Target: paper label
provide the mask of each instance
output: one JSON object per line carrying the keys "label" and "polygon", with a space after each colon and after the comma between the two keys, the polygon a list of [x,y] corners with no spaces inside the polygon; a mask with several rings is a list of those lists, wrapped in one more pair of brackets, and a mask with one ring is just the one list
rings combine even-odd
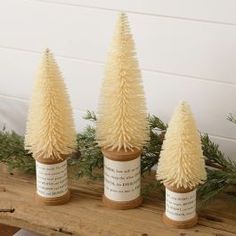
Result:
{"label": "paper label", "polygon": [[111,160],[105,157],[104,158],[104,193],[106,197],[112,200],[117,201],[128,201],[136,199],[140,196],[140,181],[141,177],[140,164],[140,157],[130,161],[117,161]]}
{"label": "paper label", "polygon": [[191,219],[196,216],[196,189],[190,192],[184,193],[179,193],[173,192],[166,188],[166,209],[165,213],[167,217],[173,220],[178,221],[183,221]]}
{"label": "paper label", "polygon": [[68,185],[67,180],[68,182],[67,175],[67,162],[65,159],[65,161],[55,164],[43,164],[37,161],[36,162],[36,170],[37,188],[37,192],[39,196],[50,198],[58,197],[62,196],[66,194],[68,190]]}

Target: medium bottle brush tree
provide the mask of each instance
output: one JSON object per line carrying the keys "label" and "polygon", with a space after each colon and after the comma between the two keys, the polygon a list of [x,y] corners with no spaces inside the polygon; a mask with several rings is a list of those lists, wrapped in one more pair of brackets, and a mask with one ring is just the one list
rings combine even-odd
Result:
{"label": "medium bottle brush tree", "polygon": [[36,160],[37,184],[37,199],[46,204],[59,204],[68,201],[69,197],[69,193],[67,183],[67,164],[66,160],[76,147],[76,133],[73,120],[71,106],[64,82],[58,67],[51,52],[47,49],[44,54],[32,95],[27,123],[25,139],[25,147],[33,156]]}
{"label": "medium bottle brush tree", "polygon": [[157,170],[157,179],[162,181],[166,187],[166,211],[164,215],[164,222],[180,228],[184,228],[191,227],[197,223],[196,209],[196,187],[201,184],[206,180],[206,176],[205,163],[201,146],[201,142],[200,135],[197,129],[190,107],[186,102],[181,102],[177,108],[169,124],[165,137],[161,152]]}
{"label": "medium bottle brush tree", "polygon": [[[138,65],[135,53],[134,42],[129,27],[127,17],[124,13],[121,13],[118,19],[110,51],[109,52],[105,70],[105,78],[103,82],[98,113],[98,118],[96,130],[97,141],[102,149],[104,155],[104,159],[105,191],[103,201],[109,207],[121,209],[132,208],[137,206],[141,203],[140,190],[140,154],[143,146],[148,139],[149,135],[148,124],[145,100],[140,71]],[[115,174],[118,180],[113,183]],[[132,180],[128,181],[129,177]]]}

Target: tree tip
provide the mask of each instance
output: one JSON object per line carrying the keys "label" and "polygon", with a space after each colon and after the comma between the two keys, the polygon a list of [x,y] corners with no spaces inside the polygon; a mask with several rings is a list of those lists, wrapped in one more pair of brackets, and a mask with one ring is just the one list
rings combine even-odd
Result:
{"label": "tree tip", "polygon": [[46,60],[54,60],[54,57],[52,51],[48,48],[47,47],[44,51],[43,56]]}
{"label": "tree tip", "polygon": [[185,106],[189,104],[184,100],[180,100],[179,103],[180,106]]}
{"label": "tree tip", "polygon": [[183,100],[180,100],[178,106],[176,107],[182,110],[182,109],[186,110],[184,109],[190,109],[190,105],[188,104],[189,103]]}
{"label": "tree tip", "polygon": [[126,13],[124,11],[120,11],[119,14],[119,16],[123,18],[123,17],[127,17]]}
{"label": "tree tip", "polygon": [[50,53],[50,49],[48,48],[47,48],[44,50],[45,54],[49,54]]}
{"label": "tree tip", "polygon": [[119,20],[123,22],[123,21],[127,21],[127,15],[124,11],[120,11],[122,12],[119,12],[118,16]]}

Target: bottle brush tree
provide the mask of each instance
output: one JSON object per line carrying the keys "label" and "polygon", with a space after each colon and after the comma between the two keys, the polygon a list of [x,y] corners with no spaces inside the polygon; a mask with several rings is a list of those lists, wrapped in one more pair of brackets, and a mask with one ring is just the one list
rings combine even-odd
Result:
{"label": "bottle brush tree", "polygon": [[201,140],[200,135],[197,129],[192,113],[188,104],[183,101],[176,109],[174,114],[169,124],[165,137],[161,152],[157,170],[157,178],[161,180],[164,184],[176,187],[193,188],[202,183],[206,178],[205,163],[201,146]]}
{"label": "bottle brush tree", "polygon": [[165,137],[160,155],[157,171],[157,179],[161,180],[166,187],[166,206],[165,213],[163,216],[163,221],[167,224],[179,228],[189,228],[197,224],[196,203],[196,188],[199,184],[203,183],[206,178],[205,162],[201,145],[201,139],[189,106],[183,101],[177,108],[169,124]]}
{"label": "bottle brush tree", "polygon": [[64,82],[58,67],[51,52],[47,49],[44,54],[43,58],[33,92],[30,105],[25,138],[25,148],[31,153],[35,159],[41,158],[44,159],[61,160],[66,159],[67,156],[72,153],[76,145],[76,133],[73,120],[71,106]]}
{"label": "bottle brush tree", "polygon": [[37,190],[36,199],[37,201],[46,205],[58,205],[66,203],[70,198],[70,193],[68,188],[67,173],[67,162],[66,160],[76,147],[76,134],[72,115],[72,111],[69,99],[64,82],[51,52],[47,49],[44,54],[42,62],[33,92],[30,105],[25,138],[25,147],[32,155],[36,160],[36,170]]}
{"label": "bottle brush tree", "polygon": [[[103,201],[106,206],[117,209],[125,209],[137,207],[142,203],[142,199],[140,195],[140,156],[142,148],[148,139],[149,135],[148,124],[145,100],[140,71],[139,70],[134,48],[134,42],[131,35],[126,15],[121,13],[118,19],[110,51],[109,52],[105,70],[105,78],[103,82],[98,113],[98,118],[96,130],[96,135],[97,141],[104,155],[104,192]],[[114,184],[110,184],[115,180]]]}
{"label": "bottle brush tree", "polygon": [[134,42],[128,25],[127,16],[123,13],[121,13],[118,20],[112,42],[111,48],[109,52],[105,70],[105,78],[102,85],[101,96],[98,113],[98,118],[96,134],[99,145],[105,149],[116,150],[133,150],[134,148],[141,149],[147,140],[149,136],[147,116],[145,100],[142,82],[134,47]]}

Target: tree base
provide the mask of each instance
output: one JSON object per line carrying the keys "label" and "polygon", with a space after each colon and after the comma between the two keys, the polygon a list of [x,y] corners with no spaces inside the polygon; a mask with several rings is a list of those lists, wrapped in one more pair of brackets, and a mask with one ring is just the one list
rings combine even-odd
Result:
{"label": "tree base", "polygon": [[142,203],[143,202],[143,198],[140,196],[137,198],[133,200],[129,201],[115,201],[108,199],[104,194],[103,197],[103,203],[106,207],[114,209],[121,210],[131,209],[139,207]]}
{"label": "tree base", "polygon": [[196,213],[195,217],[189,220],[183,221],[176,221],[171,219],[167,217],[165,213],[163,215],[163,222],[167,225],[175,228],[184,229],[191,228],[195,226],[198,222],[198,217]]}
{"label": "tree base", "polygon": [[65,203],[69,202],[71,195],[70,196],[70,192],[68,189],[68,192],[64,195],[59,197],[51,198],[46,198],[41,196],[36,193],[35,195],[35,199],[38,204],[43,205],[51,206],[60,205],[67,204]]}

